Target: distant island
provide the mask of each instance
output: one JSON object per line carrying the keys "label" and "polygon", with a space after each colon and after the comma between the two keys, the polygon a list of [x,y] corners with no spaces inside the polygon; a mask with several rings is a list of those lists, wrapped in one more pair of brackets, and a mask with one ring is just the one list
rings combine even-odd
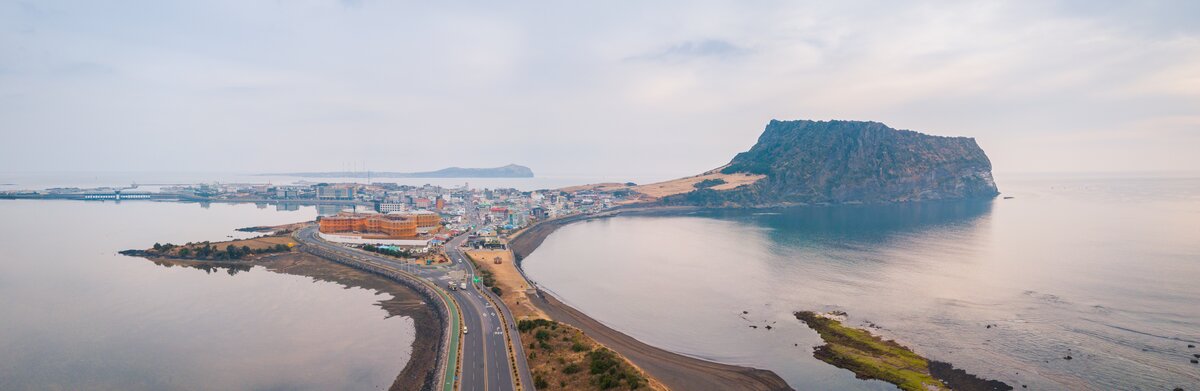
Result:
{"label": "distant island", "polygon": [[878,122],[854,121],[771,120],[753,148],[735,156],[728,164],[698,175],[645,185],[606,183],[569,187],[566,191],[622,192],[630,194],[631,203],[710,207],[766,207],[817,204],[872,204],[914,201],[993,198],[999,194],[992,176],[990,160],[973,138],[933,136],[907,130],[896,130]]}
{"label": "distant island", "polygon": [[388,172],[360,171],[281,173],[259,174],[265,176],[290,176],[320,178],[364,178],[369,176],[375,178],[531,178],[535,176],[529,167],[513,164],[491,168],[472,168],[450,167],[434,171],[420,172]]}

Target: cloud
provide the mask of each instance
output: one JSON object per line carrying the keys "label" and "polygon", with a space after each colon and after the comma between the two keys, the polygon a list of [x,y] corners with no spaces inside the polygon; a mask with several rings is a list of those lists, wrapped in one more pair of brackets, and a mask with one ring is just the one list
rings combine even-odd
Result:
{"label": "cloud", "polygon": [[680,42],[658,50],[629,57],[630,60],[649,61],[666,61],[673,62],[707,58],[716,58],[720,59],[740,56],[748,54],[750,50],[721,39],[704,39],[704,40]]}
{"label": "cloud", "polygon": [[[1096,170],[1152,170],[1169,164],[1200,170],[1200,155],[1179,153],[1187,142],[1162,143],[1163,132],[1145,131],[1157,126],[1195,145],[1200,107],[1200,16],[1194,3],[1013,2],[898,3],[675,1],[647,3],[451,3],[332,1],[290,2],[211,1],[127,3],[56,0],[35,3],[47,12],[22,11],[23,3],[0,5],[0,115],[0,167],[6,170],[136,170],[145,168],[145,150],[164,157],[153,168],[167,170],[305,171],[337,168],[347,161],[362,161],[384,170],[415,171],[449,166],[491,166],[516,161],[542,173],[687,175],[717,166],[751,145],[770,118],[862,119],[934,134],[976,137],[1002,171],[1055,171],[1086,166]],[[248,157],[196,152],[227,150],[229,140],[263,147]],[[1117,161],[1103,159],[1132,143],[1157,156]],[[1030,151],[1025,145],[1041,137],[1054,144]]]}

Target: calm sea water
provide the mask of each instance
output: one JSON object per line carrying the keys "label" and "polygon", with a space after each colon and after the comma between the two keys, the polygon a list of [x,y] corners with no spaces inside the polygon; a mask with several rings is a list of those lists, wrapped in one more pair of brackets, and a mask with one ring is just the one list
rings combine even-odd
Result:
{"label": "calm sea water", "polygon": [[191,389],[386,389],[407,362],[415,334],[411,318],[391,317],[375,303],[384,298],[364,289],[349,288],[304,277],[272,273],[260,268],[234,274],[179,267],[165,268],[140,258],[120,256],[117,251],[161,242],[214,241],[251,235],[232,231],[238,227],[287,223],[312,219],[317,212],[311,207],[285,212],[248,205],[210,205],[150,202],[0,201],[0,290],[0,389],[99,389],[142,390]]}
{"label": "calm sea water", "polygon": [[[39,190],[56,187],[78,187],[83,188],[128,186],[134,183],[139,184],[139,190],[156,191],[164,184],[227,183],[278,184],[290,184],[302,182],[367,183],[366,178],[309,178],[290,176],[265,176],[246,173],[208,172],[94,172],[90,173],[68,172],[0,172],[0,191],[27,190]],[[539,175],[533,178],[373,178],[372,182],[379,183],[384,182],[415,186],[428,184],[446,187],[457,187],[468,185],[472,188],[513,188],[524,190],[550,189],[582,184],[633,180],[643,184],[672,178],[607,177],[568,175]]]}
{"label": "calm sea water", "polygon": [[797,310],[845,310],[855,326],[877,325],[879,333],[899,340],[931,358],[948,361],[975,374],[1037,389],[1156,390],[1200,387],[1200,366],[1189,362],[1200,342],[1200,179],[1195,176],[1154,177],[1070,176],[998,177],[1004,197],[988,202],[930,203],[875,207],[823,207],[749,211],[711,211],[676,217],[621,217],[570,225],[553,234],[523,263],[532,278],[564,300],[605,323],[649,343],[688,355],[773,370],[798,389],[888,389],[889,385],[863,381],[811,357],[811,347],[822,342],[790,314]]}

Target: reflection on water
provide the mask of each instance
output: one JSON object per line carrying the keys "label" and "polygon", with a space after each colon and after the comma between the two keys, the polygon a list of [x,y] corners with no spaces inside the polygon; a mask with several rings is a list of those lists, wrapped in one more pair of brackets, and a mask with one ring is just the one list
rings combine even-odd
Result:
{"label": "reflection on water", "polygon": [[190,268],[202,270],[208,274],[224,272],[231,276],[234,276],[241,272],[250,271],[253,267],[252,265],[240,263],[187,263],[148,259],[154,264],[168,268],[173,267]]}
{"label": "reflection on water", "polygon": [[272,273],[258,267],[236,266],[225,268],[161,267],[144,259],[119,255],[117,251],[162,242],[216,241],[259,234],[232,231],[238,227],[281,224],[313,219],[316,209],[309,207],[280,212],[251,205],[212,204],[207,209],[195,204],[142,202],[0,201],[0,237],[4,244],[0,269],[0,390],[43,389],[216,389],[372,389],[389,387],[407,361],[414,338],[411,318],[387,316],[374,292],[299,276]]}
{"label": "reflection on water", "polygon": [[1018,178],[1002,184],[1009,198],[986,202],[928,203],[874,207],[856,206],[747,211],[708,211],[680,217],[623,217],[571,225],[554,234],[523,263],[533,279],[582,310],[631,335],[677,352],[774,370],[799,389],[871,389],[879,387],[812,359],[810,347],[820,343],[817,336],[790,317],[794,309],[847,310],[854,325],[878,325],[880,332],[912,346],[917,351],[985,376],[1032,388],[1166,389],[1200,383],[1200,370],[1187,360],[1200,350],[1186,348],[1200,337],[1200,207],[1200,179],[1140,180],[1101,178]]}
{"label": "reflection on water", "polygon": [[694,215],[741,222],[767,228],[768,238],[777,244],[795,247],[824,243],[846,245],[850,246],[872,244],[936,229],[974,228],[981,224],[986,224],[986,217],[991,211],[993,200],[974,200],[967,201],[916,203],[899,205],[787,208],[749,211],[728,209],[709,210],[696,213]]}

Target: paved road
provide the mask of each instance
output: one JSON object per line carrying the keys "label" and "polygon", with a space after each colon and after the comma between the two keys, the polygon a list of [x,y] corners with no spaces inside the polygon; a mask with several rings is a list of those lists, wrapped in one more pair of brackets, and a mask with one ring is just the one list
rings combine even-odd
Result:
{"label": "paved road", "polygon": [[[534,390],[533,379],[528,367],[526,354],[520,340],[515,318],[499,298],[486,287],[479,284],[478,289],[491,298],[493,303],[498,303],[499,307],[492,310],[498,309],[503,317],[503,322],[493,310],[489,317],[494,321],[492,325],[493,333],[503,338],[503,330],[498,327],[507,327],[509,333],[514,342],[513,346],[520,383],[523,390]],[[461,251],[460,246],[467,240],[467,235],[460,235],[447,243],[445,247],[447,254],[455,265],[461,265],[467,273],[469,279],[473,280],[476,273],[474,266]],[[477,226],[482,223],[478,214],[474,199],[468,198],[466,202],[466,223],[472,227]]]}
{"label": "paved road", "polygon": [[[498,308],[489,307],[490,312],[486,316],[492,323],[487,326],[492,332],[502,338],[504,337],[500,322],[506,323],[508,331],[513,339],[516,359],[521,382],[523,389],[530,390],[534,389],[526,358],[518,332],[515,319],[509,310],[498,297],[485,287],[479,286],[494,302],[499,304]],[[475,273],[474,267],[459,250],[459,245],[467,236],[463,235],[446,245],[448,255],[454,263],[464,265],[468,270],[468,275],[473,277]],[[503,316],[503,322],[496,311],[498,309]],[[471,294],[478,295],[478,291],[472,291]],[[503,350],[503,345],[499,346]]]}
{"label": "paved road", "polygon": [[[511,391],[515,389],[510,370],[510,364],[505,346],[506,342],[497,311],[476,289],[448,291],[459,304],[463,314],[463,324],[468,332],[462,336],[462,371],[459,388],[466,391]],[[466,235],[460,235],[445,245],[452,260],[451,266],[418,267],[400,262],[392,258],[324,241],[316,236],[316,226],[308,226],[300,231],[296,237],[307,245],[319,246],[331,252],[352,259],[380,263],[397,268],[426,279],[443,288],[450,282],[450,271],[461,271],[470,276],[475,275],[469,263],[457,248],[466,239]],[[517,355],[524,389],[534,389],[528,381],[528,369],[523,353]],[[509,322],[514,338],[517,331],[514,325]]]}

